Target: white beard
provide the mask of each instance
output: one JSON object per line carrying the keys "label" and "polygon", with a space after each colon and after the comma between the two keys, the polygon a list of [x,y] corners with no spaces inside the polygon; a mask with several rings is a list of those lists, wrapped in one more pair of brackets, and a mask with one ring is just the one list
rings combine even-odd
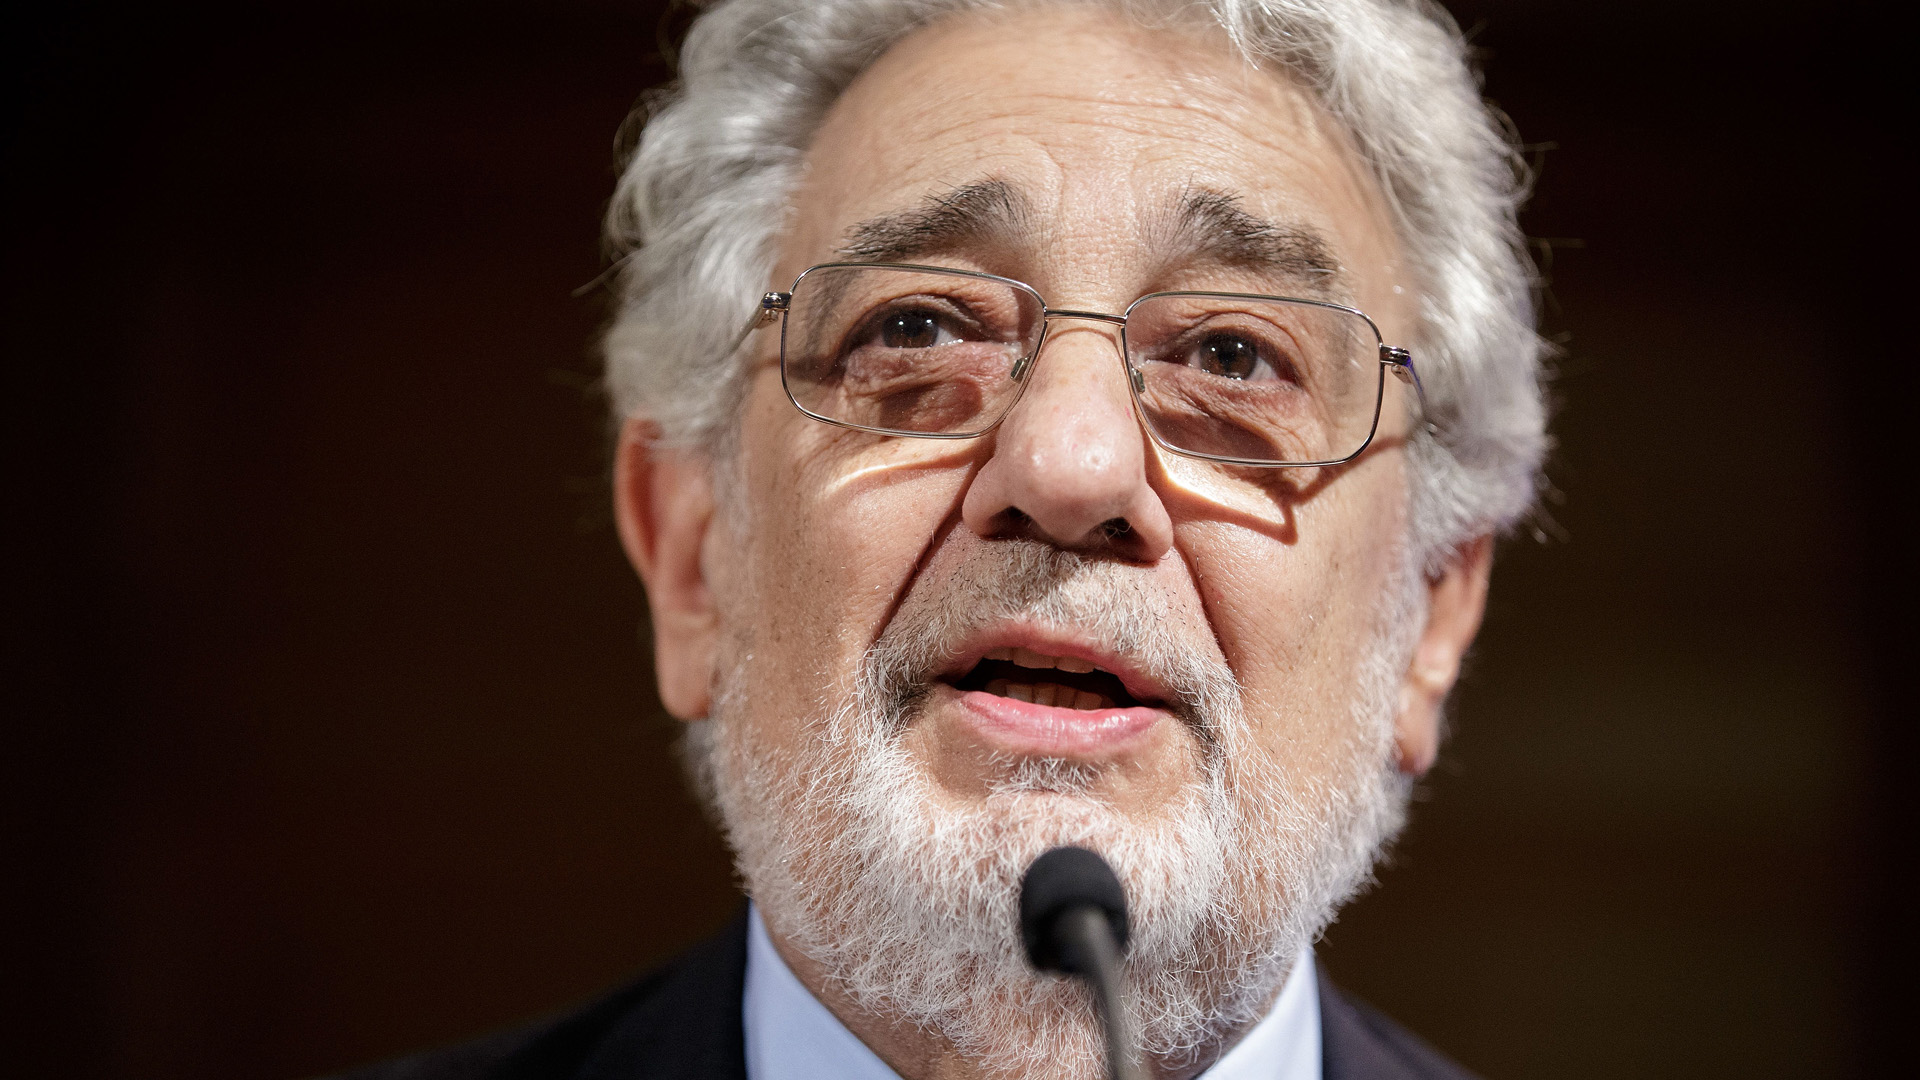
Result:
{"label": "white beard", "polygon": [[[923,1027],[990,1076],[1092,1078],[1102,1074],[1103,1044],[1087,992],[1076,982],[1032,971],[1016,925],[1020,881],[1029,862],[1053,845],[1076,844],[1102,852],[1126,886],[1132,931],[1127,960],[1134,1022],[1145,1053],[1169,1070],[1210,1062],[1228,1038],[1266,1011],[1298,956],[1369,879],[1374,860],[1404,822],[1408,783],[1393,765],[1392,715],[1424,595],[1417,574],[1397,575],[1353,681],[1351,737],[1308,783],[1275,748],[1252,745],[1236,679],[1211,652],[1179,641],[1133,571],[1026,542],[1000,541],[982,560],[902,604],[842,702],[801,720],[810,730],[796,753],[758,745],[740,713],[753,666],[750,648],[737,648],[721,681],[711,721],[691,726],[686,753],[697,782],[719,811],[741,873],[770,927],[859,1009]],[[1015,761],[985,799],[962,804],[940,792],[900,743],[935,669],[969,630],[1016,615],[1089,635],[1175,691],[1195,738],[1199,777],[1147,817],[1123,813],[1087,788],[1097,769],[1055,760]]]}

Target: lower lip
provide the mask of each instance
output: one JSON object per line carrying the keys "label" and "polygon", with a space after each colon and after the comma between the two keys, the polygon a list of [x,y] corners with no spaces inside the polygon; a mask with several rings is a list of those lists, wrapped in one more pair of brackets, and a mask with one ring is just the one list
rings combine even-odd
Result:
{"label": "lower lip", "polygon": [[1042,705],[978,691],[960,691],[959,702],[977,729],[998,747],[1029,756],[1074,757],[1096,756],[1111,752],[1141,735],[1165,715],[1162,710],[1140,707],[1082,710]]}

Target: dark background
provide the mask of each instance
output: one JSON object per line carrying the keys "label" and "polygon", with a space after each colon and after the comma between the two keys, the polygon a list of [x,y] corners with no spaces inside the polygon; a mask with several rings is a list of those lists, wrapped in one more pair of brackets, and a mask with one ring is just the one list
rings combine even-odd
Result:
{"label": "dark background", "polygon": [[[720,924],[737,903],[724,853],[679,784],[650,680],[641,595],[607,522],[591,341],[599,319],[597,222],[613,180],[612,136],[639,92],[663,80],[657,3],[438,4],[256,9],[71,7],[7,15],[5,321],[8,684],[0,887],[8,902],[0,1072],[40,1078],[293,1078],[467,1035],[587,996]],[[1907,472],[1911,117],[1893,107],[1892,29],[1865,6],[1477,1],[1453,5],[1485,55],[1489,94],[1513,116],[1543,169],[1526,223],[1552,272],[1545,327],[1564,343],[1548,538],[1509,541],[1449,747],[1381,890],[1349,910],[1322,949],[1335,975],[1488,1077],[1824,1077],[1892,1074],[1913,1012],[1905,774],[1911,767],[1912,485]]]}

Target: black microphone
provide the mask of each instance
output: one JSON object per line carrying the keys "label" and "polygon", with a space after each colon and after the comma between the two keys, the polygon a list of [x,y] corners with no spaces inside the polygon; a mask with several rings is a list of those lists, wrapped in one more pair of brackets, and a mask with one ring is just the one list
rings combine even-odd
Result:
{"label": "black microphone", "polygon": [[1019,907],[1022,937],[1031,963],[1040,970],[1084,977],[1090,982],[1106,1038],[1109,1080],[1144,1080],[1125,1006],[1125,986],[1121,960],[1128,938],[1128,919],[1124,890],[1113,870],[1100,855],[1080,847],[1057,847],[1038,856],[1024,875]]}

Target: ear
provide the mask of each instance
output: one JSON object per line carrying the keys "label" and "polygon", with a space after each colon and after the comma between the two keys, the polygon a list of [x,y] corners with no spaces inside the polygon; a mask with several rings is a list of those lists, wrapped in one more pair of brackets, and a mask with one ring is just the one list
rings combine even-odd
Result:
{"label": "ear", "polygon": [[616,519],[623,548],[644,583],[652,619],[658,691],[667,711],[683,720],[699,720],[708,715],[720,620],[703,565],[703,549],[715,515],[710,462],[704,455],[660,450],[657,429],[650,421],[629,420],[621,431],[615,455],[613,484]]}
{"label": "ear", "polygon": [[1396,746],[1400,771],[1416,776],[1426,773],[1438,754],[1444,700],[1458,679],[1462,661],[1482,622],[1488,588],[1493,544],[1491,536],[1482,536],[1458,549],[1439,577],[1428,581],[1428,617],[1403,682],[1396,725]]}

